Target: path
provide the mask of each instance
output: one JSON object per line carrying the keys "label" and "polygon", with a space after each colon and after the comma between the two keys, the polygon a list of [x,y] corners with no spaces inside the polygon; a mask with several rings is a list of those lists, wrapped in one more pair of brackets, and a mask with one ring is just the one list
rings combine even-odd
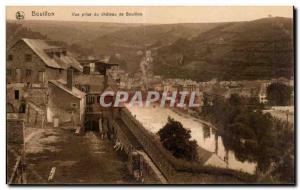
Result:
{"label": "path", "polygon": [[[83,136],[78,136],[74,135],[74,131],[69,129],[53,128],[36,129],[35,127],[35,133],[26,144],[26,161],[29,168],[27,176],[28,180],[28,183],[48,183],[47,180],[52,167],[56,167],[53,183],[58,184],[63,184],[67,183],[72,184],[80,183],[85,184],[107,184],[130,183],[136,183],[130,176],[127,170],[124,155],[121,155],[113,150],[113,146],[111,142],[107,140],[101,140],[94,132],[89,132]],[[30,134],[31,129],[27,129],[27,134]],[[35,174],[42,176],[43,180]]]}

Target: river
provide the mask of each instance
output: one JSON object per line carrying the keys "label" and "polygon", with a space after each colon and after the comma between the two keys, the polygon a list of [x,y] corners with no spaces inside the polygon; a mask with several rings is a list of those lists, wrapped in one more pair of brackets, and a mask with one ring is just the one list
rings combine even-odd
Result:
{"label": "river", "polygon": [[213,153],[211,157],[204,165],[208,165],[217,167],[228,168],[241,171],[252,174],[254,174],[256,170],[256,163],[248,161],[241,161],[236,158],[234,151],[230,150],[226,150],[223,143],[223,138],[215,133],[217,132],[213,128],[205,126],[197,119],[191,116],[179,114],[168,108],[161,107],[157,106],[142,107],[134,106],[127,106],[128,110],[135,116],[138,121],[142,123],[145,128],[149,131],[156,134],[167,122],[169,116],[174,119],[181,122],[184,128],[191,130],[192,139],[196,140],[198,145],[199,146]]}

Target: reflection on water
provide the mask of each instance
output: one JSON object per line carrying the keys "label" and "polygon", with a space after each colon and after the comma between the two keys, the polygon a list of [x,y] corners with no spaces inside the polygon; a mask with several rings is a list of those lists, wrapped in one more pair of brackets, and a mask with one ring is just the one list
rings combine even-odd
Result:
{"label": "reflection on water", "polygon": [[182,116],[167,108],[162,108],[158,106],[154,107],[134,107],[127,106],[133,116],[135,116],[137,120],[141,122],[146,129],[153,133],[157,133],[167,122],[169,116],[182,123],[185,128],[191,130],[191,134],[192,138],[196,140],[198,145],[199,146],[211,152],[212,156],[204,163],[207,165],[226,168],[243,171],[249,173],[254,174],[256,169],[256,163],[245,160],[241,161],[236,158],[236,154],[232,151],[225,148],[223,138],[217,134],[217,132],[212,128],[204,126],[200,121],[192,117],[188,116]]}

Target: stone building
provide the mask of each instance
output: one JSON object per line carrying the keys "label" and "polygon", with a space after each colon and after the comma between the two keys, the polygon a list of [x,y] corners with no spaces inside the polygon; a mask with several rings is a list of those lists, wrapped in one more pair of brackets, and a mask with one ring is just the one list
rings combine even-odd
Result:
{"label": "stone building", "polygon": [[59,81],[67,79],[67,69],[71,68],[75,74],[80,74],[83,70],[81,65],[79,63],[65,48],[60,46],[58,42],[36,39],[29,39],[23,38],[17,42],[7,50],[6,80],[7,84],[7,104],[9,108],[8,112],[22,113],[26,113],[26,119],[28,123],[34,125],[40,122],[43,125],[47,118],[47,112],[49,92],[48,87],[49,81]]}
{"label": "stone building", "polygon": [[55,42],[43,40],[33,39],[27,39],[23,38],[12,46],[7,53],[7,83],[25,83],[32,86],[37,87],[42,87],[47,86],[47,83],[49,80],[66,79],[66,69],[71,67],[77,72],[82,72],[82,67],[70,53],[68,53],[66,49],[56,45]]}
{"label": "stone building", "polygon": [[264,104],[268,103],[267,94],[267,88],[270,83],[262,83],[260,89],[258,96],[259,100],[260,103]]}
{"label": "stone building", "polygon": [[85,122],[85,128],[87,129],[98,130],[102,128],[107,129],[112,134],[112,122],[114,111],[112,107],[105,108],[100,105],[100,100],[101,96],[104,91],[113,91],[112,87],[113,88],[117,88],[117,85],[115,81],[107,70],[117,65],[115,64],[109,64],[102,61],[96,60],[81,60],[80,62],[84,68],[84,72],[79,75],[74,74],[74,83],[77,88],[86,93],[86,99]]}
{"label": "stone building", "polygon": [[116,64],[111,64],[97,60],[85,60],[80,63],[63,47],[58,42],[36,39],[27,39],[23,38],[8,49],[7,56],[7,106],[10,112],[24,112],[28,123],[32,126],[40,126],[47,122],[62,123],[71,121],[76,125],[86,126],[91,124],[93,128],[99,129],[102,125],[111,128],[112,122],[113,108],[101,108],[99,101],[102,93],[109,87],[116,88],[117,85],[110,73],[106,70],[119,66]]}
{"label": "stone building", "polygon": [[85,96],[86,94],[75,87],[74,88],[73,75],[73,70],[68,68],[67,81],[66,83],[64,80],[50,80],[48,85],[49,91],[49,99],[47,109],[47,122],[54,122],[57,126],[57,124],[67,122],[71,122],[73,127],[78,127],[83,126],[84,122],[85,112],[85,102],[86,104]]}

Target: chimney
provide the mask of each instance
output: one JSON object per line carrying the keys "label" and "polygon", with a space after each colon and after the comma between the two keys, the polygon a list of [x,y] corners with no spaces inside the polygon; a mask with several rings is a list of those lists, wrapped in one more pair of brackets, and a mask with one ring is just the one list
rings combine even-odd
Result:
{"label": "chimney", "polygon": [[72,89],[73,85],[74,81],[73,83],[73,69],[72,68],[68,68],[67,71],[67,88]]}

